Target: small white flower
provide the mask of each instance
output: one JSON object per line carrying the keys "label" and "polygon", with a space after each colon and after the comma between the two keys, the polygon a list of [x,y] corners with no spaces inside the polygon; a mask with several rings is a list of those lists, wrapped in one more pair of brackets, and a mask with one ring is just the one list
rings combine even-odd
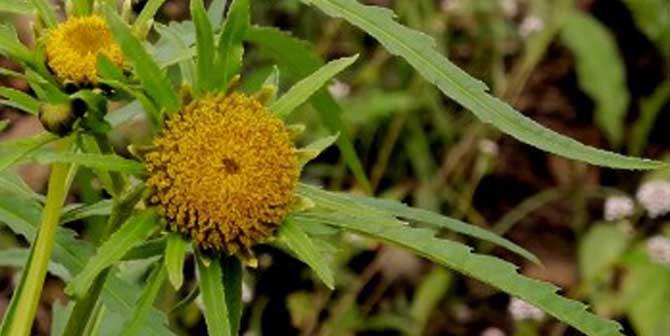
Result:
{"label": "small white flower", "polygon": [[509,17],[513,17],[517,15],[518,13],[518,0],[500,0],[500,5],[504,14]]}
{"label": "small white flower", "polygon": [[494,327],[490,327],[486,329],[481,333],[481,336],[505,336],[505,333],[500,329]]}
{"label": "small white flower", "polygon": [[623,219],[632,215],[634,211],[634,205],[633,201],[630,197],[626,196],[611,196],[606,199],[604,207],[604,216],[607,221],[614,221]]}
{"label": "small white flower", "polygon": [[328,87],[330,93],[336,98],[343,98],[347,97],[350,93],[351,90],[349,85],[343,82],[336,80]]}
{"label": "small white flower", "polygon": [[519,28],[519,32],[522,37],[527,37],[534,33],[541,31],[544,27],[544,21],[540,17],[533,15],[526,17],[521,23]]}
{"label": "small white flower", "polygon": [[655,218],[666,214],[670,212],[670,182],[661,180],[655,180],[646,182],[639,187],[636,196],[638,200],[647,211],[650,218]]}
{"label": "small white flower", "polygon": [[647,242],[647,251],[649,255],[651,260],[655,263],[666,266],[670,266],[670,239],[659,235],[650,238]]}
{"label": "small white flower", "polygon": [[543,311],[536,307],[520,299],[516,298],[512,298],[510,302],[508,307],[508,311],[512,317],[515,321],[532,320],[539,321],[543,319],[545,315]]}
{"label": "small white flower", "polygon": [[478,144],[478,148],[481,153],[486,154],[492,156],[496,156],[499,152],[499,148],[497,144],[493,141],[489,139],[481,139]]}

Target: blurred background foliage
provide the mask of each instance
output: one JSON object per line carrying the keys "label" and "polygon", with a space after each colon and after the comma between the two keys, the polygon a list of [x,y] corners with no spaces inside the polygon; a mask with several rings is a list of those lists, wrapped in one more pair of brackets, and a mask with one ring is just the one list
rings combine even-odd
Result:
{"label": "blurred background foliage", "polygon": [[[492,253],[521,265],[522,273],[560,285],[566,295],[590,303],[598,314],[621,321],[627,335],[653,336],[670,334],[670,228],[664,215],[670,211],[670,172],[641,173],[604,169],[559,158],[513,140],[483,124],[422,79],[408,64],[390,55],[371,38],[342,21],[331,19],[295,0],[253,1],[253,23],[278,27],[310,42],[317,55],[326,60],[358,53],[361,59],[328,88],[344,108],[343,117],[375,195],[438,211],[501,234],[538,254],[544,265],[534,265],[504,251],[479,243],[478,250]],[[394,9],[401,22],[435,38],[438,49],[470,74],[488,83],[494,93],[534,120],[592,146],[662,160],[670,148],[670,138],[665,126],[670,120],[670,3],[666,0],[576,0],[577,11],[570,10],[573,0],[378,0],[365,2]],[[302,264],[279,251],[266,247],[260,256],[259,270],[245,278],[245,316],[242,329],[249,335],[574,335],[578,334],[553,320],[520,310],[507,296],[400,250],[351,235],[344,238],[349,246],[336,250],[337,290],[329,291]],[[365,193],[334,146],[306,169],[305,180],[332,189]],[[174,327],[185,334],[205,334],[205,324],[195,304],[176,305],[195,285],[192,259],[182,294],[164,285],[160,305],[169,311]],[[17,277],[15,268],[27,258],[14,249],[27,244],[3,228],[0,235],[0,311],[5,309]],[[42,335],[58,329],[65,299],[62,281],[50,276],[38,315],[38,330]],[[1,107],[0,140],[39,132],[39,122],[9,107]],[[256,52],[252,44],[245,60],[243,88],[254,88],[273,71],[273,60]],[[291,117],[308,125],[308,141],[328,134],[317,112],[307,105]],[[159,11],[158,22],[188,20],[188,0],[170,0]],[[142,122],[124,125],[112,137],[121,153],[142,134]],[[47,175],[44,167],[26,164],[19,172],[32,190],[43,191]],[[92,204],[102,198],[102,190],[76,181],[78,201]],[[67,225],[94,240],[101,225],[93,218]],[[141,282],[147,276],[146,264],[124,263],[121,271]],[[25,81],[0,75],[0,85],[28,91]],[[17,23],[25,32],[31,28],[24,18],[4,14],[0,20]],[[90,181],[92,174],[83,168],[76,180]],[[133,8],[138,13],[146,1],[137,1]],[[13,65],[2,59],[1,66],[11,69]]]}

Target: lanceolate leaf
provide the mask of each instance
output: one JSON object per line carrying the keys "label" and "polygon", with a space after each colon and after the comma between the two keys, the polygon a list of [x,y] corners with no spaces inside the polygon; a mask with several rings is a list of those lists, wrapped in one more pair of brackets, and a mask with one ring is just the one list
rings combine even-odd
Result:
{"label": "lanceolate leaf", "polygon": [[104,6],[105,15],[116,40],[119,44],[124,53],[125,57],[132,66],[147,92],[157,105],[163,108],[169,113],[177,112],[180,108],[181,104],[175,90],[166,75],[152,59],[146,51],[141,43],[133,34],[131,30],[109,6]]}
{"label": "lanceolate leaf", "polygon": [[214,68],[216,52],[214,40],[213,29],[205,11],[202,0],[192,0],[190,4],[192,18],[195,25],[197,54],[196,63],[197,74],[195,83],[195,91],[199,93],[207,91],[214,88],[215,79],[217,74]]}
{"label": "lanceolate leaf", "polygon": [[612,144],[616,146],[620,145],[623,138],[625,115],[627,111],[630,99],[626,83],[625,66],[614,39],[607,29],[594,18],[575,9],[565,16],[561,31],[563,43],[571,49],[576,59],[576,66],[580,87],[596,102],[595,121],[605,133]]}
{"label": "lanceolate leaf", "polygon": [[217,61],[214,68],[217,73],[220,73],[220,77],[216,81],[216,87],[220,89],[225,88],[231,79],[240,72],[244,50],[242,42],[250,25],[250,15],[249,0],[234,0],[231,5],[227,15],[219,41],[218,46]]}
{"label": "lanceolate leaf", "polygon": [[595,336],[603,336],[622,335],[617,323],[605,320],[587,311],[585,304],[562,297],[555,292],[559,289],[550,284],[523,276],[518,273],[516,266],[495,257],[471,253],[471,248],[458,242],[435,237],[433,230],[410,227],[390,214],[385,214],[379,211],[368,211],[347,198],[312,187],[302,187],[299,194],[311,198],[316,204],[315,208],[292,216],[297,220],[306,222],[323,223],[389,242],[408,249],[437,263],[448,267],[525,300],[588,335]]}
{"label": "lanceolate leaf", "polygon": [[149,0],[144,7],[133,24],[134,29],[140,32],[143,30],[148,28],[147,26],[154,17],[157,12],[161,6],[166,0]]}
{"label": "lanceolate leaf", "polygon": [[182,238],[180,234],[176,233],[169,233],[167,239],[167,243],[165,251],[165,267],[168,272],[169,279],[175,290],[179,290],[183,283],[183,269],[188,246],[188,242]]}
{"label": "lanceolate leaf", "polygon": [[317,91],[330,80],[339,73],[355,62],[358,57],[357,55],[351,57],[343,58],[330,62],[304,79],[294,85],[289,91],[274,102],[270,109],[282,118],[286,118],[293,110],[305,102]]}
{"label": "lanceolate leaf", "polygon": [[[41,214],[41,207],[34,201],[13,195],[0,195],[0,222],[6,223],[12,231],[24,237],[30,242],[34,240]],[[75,239],[75,233],[66,229],[59,228],[55,237],[53,256],[54,261],[66,267],[70,274],[78,274],[92,255],[93,249],[90,245],[80,240]],[[130,316],[135,306],[135,302],[139,294],[139,289],[115,276],[110,276],[107,281],[103,290],[102,299],[105,304],[110,310],[118,313],[125,317]],[[172,335],[171,331],[166,327],[167,321],[166,317],[157,311],[153,310],[143,327],[143,334],[157,336]]]}
{"label": "lanceolate leaf", "polygon": [[288,218],[281,226],[277,235],[278,242],[290,252],[314,270],[317,275],[330,289],[334,289],[334,275],[332,269],[326,260],[324,260],[314,245],[310,237],[295,223],[293,219]]}
{"label": "lanceolate leaf", "polygon": [[47,132],[43,132],[35,136],[21,139],[19,140],[8,141],[0,143],[0,171],[2,171],[37,149],[46,144],[57,139],[55,135]]}
{"label": "lanceolate leaf", "polygon": [[227,0],[213,0],[210,4],[207,13],[212,26],[215,27],[219,27],[223,19],[224,11],[227,4]]}
{"label": "lanceolate leaf", "polygon": [[157,227],[158,219],[154,210],[147,210],[139,214],[132,217],[98,249],[95,256],[89,260],[87,264],[84,268],[73,280],[66,288],[66,292],[78,297],[83,297],[93,281],[99,273],[119,260],[131,249],[140,243]]}
{"label": "lanceolate leaf", "polygon": [[210,260],[206,260],[200,255],[196,255],[200,289],[205,308],[204,314],[206,319],[207,329],[210,336],[231,336],[233,335],[229,318],[227,303],[226,293],[223,286],[223,277],[220,257]]}
{"label": "lanceolate leaf", "polygon": [[159,261],[156,265],[154,270],[148,280],[143,293],[136,305],[135,311],[133,313],[131,318],[126,323],[120,335],[123,336],[127,336],[142,335],[141,331],[143,323],[144,323],[163,284],[166,276],[166,270],[162,261]]}
{"label": "lanceolate leaf", "polygon": [[[19,248],[12,248],[8,249],[0,250],[0,267],[12,267],[21,269],[27,262],[29,257],[30,251],[29,249]],[[48,266],[48,271],[55,276],[65,281],[69,280],[71,276],[68,271],[62,265],[52,262],[50,262]]]}
{"label": "lanceolate leaf", "polygon": [[[286,73],[295,79],[301,79],[320,68],[325,63],[313,51],[311,47],[306,43],[274,28],[260,27],[251,27],[246,36],[247,40],[264,48],[269,54],[274,55],[282,69],[282,74]],[[360,161],[355,150],[342,118],[343,111],[340,106],[326,89],[320,89],[309,100],[311,104],[318,112],[324,126],[332,133],[340,133],[337,143],[344,160],[363,189],[369,193],[371,192],[371,187]]]}
{"label": "lanceolate leaf", "polygon": [[487,241],[509,250],[535,263],[539,264],[540,262],[536,256],[522,247],[490,231],[462,222],[458,220],[440,215],[430,211],[411,207],[405,205],[394,201],[377,199],[369,197],[342,195],[344,197],[349,197],[354,201],[387,213],[399,218],[406,220],[414,221],[440,229],[446,229],[485,241]]}
{"label": "lanceolate leaf", "polygon": [[83,205],[72,208],[65,212],[61,215],[60,220],[61,225],[67,223],[87,218],[93,216],[102,216],[109,215],[111,211],[113,204],[113,200],[104,200],[88,205]]}
{"label": "lanceolate leaf", "polygon": [[133,174],[142,174],[144,171],[144,166],[140,163],[136,161],[125,159],[113,154],[70,153],[58,153],[48,152],[43,152],[37,153],[31,157],[40,163],[45,164],[56,162],[67,163],[74,163],[83,166],[104,171],[115,171]]}
{"label": "lanceolate leaf", "polygon": [[394,13],[390,10],[379,7],[362,5],[355,0],[302,0],[305,4],[314,5],[329,15],[344,19],[362,29],[382,43],[388,51],[405,59],[426,79],[435,85],[445,94],[473,112],[483,122],[490,123],[502,131],[522,141],[552,153],[569,158],[607,167],[629,169],[653,169],[666,166],[659,162],[629,157],[587,146],[579,142],[548,129],[521,114],[510,106],[487,92],[488,88],[484,83],[473,78],[448,60],[434,48],[434,41],[426,35],[403,26],[394,21]]}
{"label": "lanceolate leaf", "polygon": [[3,96],[9,99],[7,105],[17,108],[34,115],[38,114],[39,103],[36,99],[25,93],[21,91],[7,87],[0,87],[0,96]]}
{"label": "lanceolate leaf", "polygon": [[235,256],[230,256],[222,259],[222,265],[223,281],[227,308],[229,315],[228,317],[230,322],[232,335],[239,335],[239,330],[241,319],[243,306],[242,301],[242,274],[243,276],[241,261]]}

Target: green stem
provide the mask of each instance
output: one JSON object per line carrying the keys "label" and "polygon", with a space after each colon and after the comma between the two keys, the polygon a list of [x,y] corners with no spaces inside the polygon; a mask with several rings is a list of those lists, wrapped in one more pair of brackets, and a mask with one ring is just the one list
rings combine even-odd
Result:
{"label": "green stem", "polygon": [[[9,335],[21,336],[30,334],[34,317],[36,313],[47,270],[47,266],[51,255],[61,212],[68,190],[68,176],[70,165],[62,163],[53,163],[51,169],[51,173],[48,185],[48,190],[46,202],[42,215],[42,219],[30,259],[28,263],[28,270],[24,272],[22,290],[18,292],[17,310],[10,324]],[[60,142],[60,151],[67,150],[70,145],[70,140]]]}

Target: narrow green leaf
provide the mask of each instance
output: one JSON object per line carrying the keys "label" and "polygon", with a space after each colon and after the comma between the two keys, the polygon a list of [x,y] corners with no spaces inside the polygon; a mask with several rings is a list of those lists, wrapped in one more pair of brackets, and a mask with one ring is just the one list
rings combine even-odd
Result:
{"label": "narrow green leaf", "polygon": [[339,59],[330,62],[299,82],[294,85],[289,91],[274,102],[270,109],[282,118],[286,118],[293,110],[305,102],[317,91],[330,80],[357,60],[358,55]]}
{"label": "narrow green leaf", "polygon": [[302,0],[304,3],[318,7],[330,16],[344,19],[365,31],[383,44],[390,53],[400,56],[412,65],[425,79],[434,84],[445,94],[471,111],[481,120],[494,126],[519,140],[549,152],[569,158],[607,167],[627,169],[653,169],[665,167],[666,164],[655,161],[629,157],[587,146],[575,140],[557,133],[524,116],[507,104],[487,93],[488,88],[484,83],[473,78],[448,60],[434,48],[434,41],[429,37],[419,32],[405,27],[394,21],[394,14],[391,10],[379,7],[362,5],[355,0]]}
{"label": "narrow green leaf", "polygon": [[629,150],[632,155],[640,155],[644,150],[649,140],[649,134],[652,130],[659,114],[668,101],[670,101],[670,79],[669,79],[659,85],[651,95],[640,102],[640,116],[633,126],[631,131],[629,145],[628,144]]}
{"label": "narrow green leaf", "polygon": [[19,62],[31,63],[33,60],[33,55],[29,49],[24,45],[21,42],[18,38],[15,28],[11,25],[7,24],[0,24],[0,54]]}
{"label": "narrow green leaf", "polygon": [[67,322],[74,306],[74,302],[70,302],[66,305],[61,304],[57,299],[52,306],[52,322],[50,330],[50,336],[62,336]]}
{"label": "narrow green leaf", "polygon": [[19,196],[28,199],[36,200],[44,203],[45,197],[41,195],[36,193],[20,176],[13,172],[9,170],[4,171],[0,172],[0,193],[7,193]]}
{"label": "narrow green leaf", "polygon": [[[282,69],[282,73],[286,73],[295,79],[300,79],[319,69],[324,63],[307,43],[277,29],[264,27],[251,27],[245,36],[248,41],[263,47],[268,54],[274,55]],[[312,106],[317,110],[324,126],[332,133],[340,133],[337,143],[344,160],[360,185],[367,193],[371,193],[371,186],[352,143],[351,138],[342,119],[343,112],[340,106],[326,89],[321,89],[315,93],[309,101]]]}
{"label": "narrow green leaf", "polygon": [[57,139],[56,135],[46,132],[44,132],[37,135],[17,140],[7,141],[0,143],[0,172],[11,166],[23,158],[44,145]]}
{"label": "narrow green leaf", "polygon": [[0,12],[4,12],[23,15],[31,14],[34,8],[24,0],[3,0],[0,4]]}
{"label": "narrow green leaf", "polygon": [[243,42],[247,31],[250,25],[250,15],[249,0],[233,0],[229,9],[218,44],[218,51],[216,57],[215,70],[222,73],[215,81],[216,88],[224,89],[232,78],[239,73],[242,66],[242,58],[244,53]]}
{"label": "narrow green leaf", "polygon": [[0,120],[0,132],[4,131],[6,129],[10,122],[8,121],[10,120]]}
{"label": "narrow green leaf", "polygon": [[91,258],[81,272],[70,282],[66,288],[66,292],[77,297],[83,297],[93,281],[98,274],[118,261],[131,249],[143,241],[150,233],[156,229],[158,222],[158,216],[154,210],[148,210],[132,217],[98,249],[96,255]]}
{"label": "narrow green leaf", "polygon": [[599,127],[604,131],[611,143],[615,146],[620,145],[623,139],[624,121],[630,100],[626,82],[625,66],[613,37],[605,27],[594,18],[573,8],[565,18],[561,30],[562,41],[574,54],[576,61],[576,68],[580,87],[596,102],[595,120]]}
{"label": "narrow green leaf", "polygon": [[220,256],[210,260],[205,260],[203,256],[196,254],[197,266],[201,295],[205,306],[204,313],[209,336],[231,336],[233,335],[229,318],[227,303],[226,293],[223,286],[223,277]]}
{"label": "narrow green leaf", "polygon": [[335,284],[333,269],[317,250],[309,236],[294,222],[294,219],[289,218],[281,225],[277,235],[278,242],[287,249],[294,255],[310,267],[324,283],[328,288],[333,289]]}
{"label": "narrow green leaf", "polygon": [[195,91],[198,93],[209,91],[215,87],[214,85],[217,71],[214,71],[215,55],[214,33],[210,22],[207,16],[202,0],[192,0],[190,4],[191,13],[196,32],[196,44],[197,50],[196,57],[196,63],[197,77],[195,83]]}
{"label": "narrow green leaf", "polygon": [[601,318],[587,311],[584,304],[563,297],[557,294],[558,288],[550,284],[520,275],[517,271],[517,267],[493,256],[473,254],[471,248],[458,242],[435,237],[434,231],[409,226],[391,214],[385,214],[379,211],[366,211],[355,201],[334,193],[327,192],[314,187],[302,186],[299,191],[300,194],[313,200],[316,204],[315,208],[293,215],[296,219],[301,221],[327,224],[336,227],[350,230],[376,239],[380,239],[410,250],[417,254],[518,297],[536,306],[587,335],[596,336],[622,335],[618,324]]}
{"label": "narrow green leaf", "polygon": [[335,143],[339,135],[334,135],[319,139],[305,147],[299,149],[297,153],[298,155],[298,159],[301,165],[304,165],[310,161],[314,159],[334,143]]}
{"label": "narrow green leaf", "polygon": [[103,79],[110,79],[122,82],[126,81],[124,76],[123,70],[118,67],[114,64],[112,62],[106,55],[100,53],[97,58],[97,64],[96,64],[98,71],[98,76]]}
{"label": "narrow green leaf", "polygon": [[231,329],[231,335],[239,335],[239,331],[243,307],[242,300],[242,274],[243,276],[241,261],[235,256],[230,256],[223,258],[222,265],[223,281],[226,301],[226,305],[228,310]]}
{"label": "narrow green leaf", "polygon": [[165,267],[167,270],[170,282],[175,289],[175,290],[179,290],[183,283],[183,269],[188,245],[188,241],[184,240],[179,233],[169,233],[167,239],[167,243],[165,251]]}
{"label": "narrow green leaf", "polygon": [[[10,229],[30,242],[34,240],[39,223],[42,209],[37,202],[13,195],[3,195],[0,199],[0,222],[6,223]],[[54,244],[53,257],[54,261],[66,267],[70,274],[76,274],[81,271],[92,255],[93,247],[84,241],[74,239],[76,233],[63,228],[58,228]],[[123,316],[130,316],[135,306],[136,299],[139,295],[139,288],[112,274],[108,279],[102,294],[102,300],[109,309]],[[167,326],[167,318],[157,310],[153,310],[143,329],[144,334],[157,336],[174,335]]]}
{"label": "narrow green leaf", "polygon": [[0,75],[9,77],[13,77],[18,78],[25,79],[25,75],[21,73],[8,69],[0,67]]}
{"label": "narrow green leaf", "polygon": [[142,163],[133,160],[125,159],[119,156],[112,154],[73,153],[56,153],[48,151],[36,153],[30,157],[41,164],[48,164],[56,162],[63,163],[74,163],[86,167],[96,169],[103,171],[115,171],[132,174],[138,174],[140,175],[144,173],[144,167]]}
{"label": "narrow green leaf", "polygon": [[342,195],[362,204],[385,212],[402,219],[414,221],[439,229],[445,229],[495,244],[519,255],[537,264],[540,263],[539,259],[533,254],[522,247],[492,232],[467,223],[432,212],[427,210],[409,207],[401,203],[389,200],[384,200],[367,197],[351,195]]}
{"label": "narrow green leaf", "polygon": [[31,0],[32,5],[36,8],[40,18],[48,28],[55,27],[58,23],[58,21],[55,9],[48,0]]}
{"label": "narrow green leaf", "polygon": [[225,9],[227,4],[227,0],[213,0],[210,4],[207,11],[209,19],[211,23],[212,27],[219,27],[223,19]]}
{"label": "narrow green leaf", "polygon": [[[160,24],[156,24],[154,27],[161,36],[172,45],[175,50],[180,54],[186,54],[191,52],[191,49],[185,40],[174,26],[174,24],[167,26]],[[195,63],[191,57],[187,59],[178,62],[183,81],[187,84],[191,84],[195,83],[196,73]]]}
{"label": "narrow green leaf", "polygon": [[166,113],[173,113],[179,111],[181,104],[180,100],[172,84],[149,55],[142,44],[133,34],[131,30],[121,19],[112,8],[108,6],[104,6],[104,11],[107,21],[114,36],[124,53],[126,60],[132,65],[144,88],[157,105],[165,109]]}
{"label": "narrow green leaf", "polygon": [[60,223],[61,225],[72,222],[87,218],[94,216],[106,216],[110,214],[113,205],[113,201],[107,199],[95,203],[86,205],[82,205],[71,208],[63,213],[60,218]]}
{"label": "narrow green leaf", "polygon": [[133,24],[133,28],[137,31],[142,31],[148,28],[148,24],[154,17],[158,11],[165,1],[166,0],[148,0],[145,5]]}
{"label": "narrow green leaf", "polygon": [[164,282],[166,275],[166,269],[160,260],[156,265],[147,282],[143,292],[130,319],[126,323],[120,335],[123,336],[127,336],[142,335],[142,325],[144,324],[156,298]]}
{"label": "narrow green leaf", "polygon": [[12,88],[6,87],[0,87],[0,96],[3,96],[9,99],[9,101],[13,103],[11,106],[34,115],[37,115],[39,107],[39,102],[34,98],[24,92]]}

